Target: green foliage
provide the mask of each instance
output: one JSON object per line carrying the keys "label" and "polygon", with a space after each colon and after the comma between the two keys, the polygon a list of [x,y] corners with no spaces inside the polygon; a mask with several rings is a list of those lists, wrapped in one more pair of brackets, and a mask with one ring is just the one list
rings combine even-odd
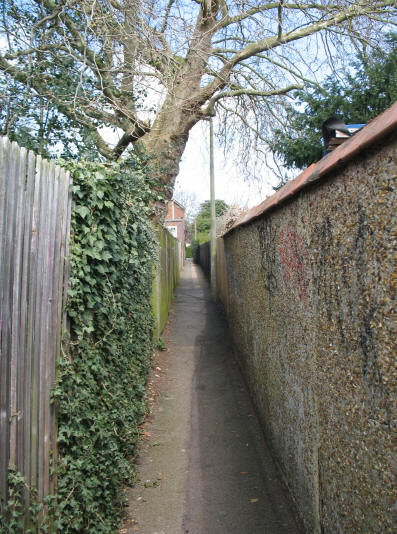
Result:
{"label": "green foliage", "polygon": [[[200,209],[196,218],[197,234],[197,240],[200,245],[210,239],[210,211],[211,209],[209,200],[206,200],[203,204],[202,202]],[[227,203],[220,199],[215,199],[215,207],[216,217],[223,215],[229,207]]]}
{"label": "green foliage", "polygon": [[25,523],[25,514],[23,505],[25,489],[25,481],[22,475],[11,467],[8,472],[8,498],[6,503],[3,507],[0,519],[0,534],[16,534],[24,531]]}
{"label": "green foliage", "polygon": [[186,245],[185,250],[185,254],[187,259],[191,259],[193,257],[192,252],[192,246],[190,245]]}
{"label": "green foliage", "polygon": [[166,350],[166,346],[162,338],[160,338],[162,337],[158,338],[155,344],[156,349],[161,351],[165,351]]}
{"label": "green foliage", "polygon": [[[207,200],[201,204],[200,209],[198,213],[196,218],[198,222],[203,220],[210,219],[211,209],[210,201]],[[229,207],[225,201],[221,199],[215,199],[215,209],[216,217],[223,215]]]}
{"label": "green foliage", "polygon": [[318,160],[323,156],[322,133],[321,127],[323,122],[332,115],[336,115],[346,123],[365,123],[385,110],[397,100],[397,34],[391,34],[388,38],[387,45],[384,50],[379,48],[374,51],[371,56],[358,55],[356,61],[352,63],[353,74],[348,74],[343,82],[337,79],[330,77],[326,79],[322,87],[296,92],[294,106],[287,107],[287,126],[285,130],[276,130],[271,148],[281,159],[286,168],[303,168]]}
{"label": "green foliage", "polygon": [[[53,495],[48,496],[41,502],[38,501],[37,494],[35,488],[31,488],[21,473],[11,466],[8,470],[8,500],[2,508],[0,519],[0,534],[34,534],[37,532],[49,532],[51,527],[51,515],[48,511],[53,512],[55,508],[55,500]],[[38,518],[40,514],[44,517],[38,527]],[[45,508],[47,513],[43,514]]]}
{"label": "green foliage", "polygon": [[198,248],[200,244],[201,243],[197,240],[194,240],[193,238],[191,247],[192,251],[192,256],[193,260],[197,263],[198,255]]}
{"label": "green foliage", "polygon": [[[68,116],[66,105],[55,107],[53,99],[48,97],[44,89],[41,93],[33,89],[32,85],[5,72],[0,78],[0,134],[8,136],[12,141],[16,141],[22,146],[32,150],[47,158],[56,156],[62,146],[63,157],[75,157],[79,154],[86,157],[91,150],[98,157],[88,130],[81,124]],[[30,75],[41,79],[52,80],[51,92],[62,102],[66,102],[76,90],[76,84],[86,82],[88,77],[76,68],[76,62],[70,57],[60,54],[56,59],[37,53],[33,59],[35,63],[34,71]],[[31,34],[36,46],[44,39],[43,25],[37,23],[43,16],[44,6],[35,8],[31,6],[17,5],[13,2],[7,12],[9,32],[14,34],[20,31],[22,25],[36,30]],[[26,56],[18,56],[13,62],[14,66],[23,69],[26,65]],[[22,47],[22,41],[12,46]]]}
{"label": "green foliage", "polygon": [[131,460],[134,456],[139,433],[138,426],[146,409],[145,387],[152,347],[152,317],[150,300],[152,284],[152,270],[156,252],[154,233],[148,218],[151,183],[145,180],[138,161],[129,161],[122,165],[80,164],[64,163],[73,172],[73,192],[75,204],[72,215],[70,253],[71,279],[67,308],[71,323],[70,342],[60,361],[57,384],[52,396],[58,407],[58,506],[54,522],[56,529],[65,533],[111,533],[117,530],[124,507],[123,486],[133,482],[134,472]]}

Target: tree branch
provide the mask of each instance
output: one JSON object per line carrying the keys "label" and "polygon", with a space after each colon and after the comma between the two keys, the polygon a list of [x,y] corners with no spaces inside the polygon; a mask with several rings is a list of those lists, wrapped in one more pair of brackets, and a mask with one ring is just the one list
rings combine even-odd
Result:
{"label": "tree branch", "polygon": [[163,23],[161,27],[161,33],[164,33],[166,29],[167,28],[169,15],[172,7],[175,2],[175,0],[169,0],[169,1],[166,7],[164,17]]}
{"label": "tree branch", "polygon": [[[355,17],[359,14],[365,15],[374,11],[374,4],[369,2],[360,2],[359,7],[355,4],[328,17],[321,21],[310,23],[303,27],[283,34],[281,37],[277,36],[269,37],[248,45],[239,52],[235,53],[225,64],[218,73],[216,79],[200,90],[200,91],[194,98],[204,103],[208,100],[218,91],[224,88],[234,67],[239,63],[256,55],[268,50],[274,49],[278,47],[317,33],[342,23]],[[388,7],[396,4],[394,0],[384,0],[380,2],[376,2],[376,8]],[[280,5],[277,2],[276,6]]]}
{"label": "tree branch", "polygon": [[280,0],[278,7],[278,38],[281,39],[282,33],[282,12],[284,1],[285,0]]}
{"label": "tree branch", "polygon": [[114,148],[112,152],[112,159],[118,159],[122,154],[129,144],[134,143],[148,132],[150,131],[150,126],[146,123],[141,122],[135,124],[133,128],[129,131],[124,133]]}
{"label": "tree branch", "polygon": [[[271,2],[264,5],[255,7],[231,17],[229,16],[224,17],[218,24],[218,28],[223,28],[229,26],[233,24],[237,24],[244,21],[244,20],[273,9],[278,9],[280,5],[279,1],[275,2]],[[331,9],[341,9],[337,4],[331,5],[326,6],[321,4],[315,3],[300,4],[298,3],[292,3],[290,4],[284,4],[285,9],[289,9],[303,11],[307,9],[317,9],[322,11],[325,10],[329,11]]]}
{"label": "tree branch", "polygon": [[[259,54],[256,56],[262,58],[281,69],[282,69],[289,73],[296,78],[298,78],[304,82],[305,82],[313,86],[314,85],[319,86],[319,84],[313,80],[310,79],[304,76],[298,72],[294,69],[291,68],[286,65],[279,62],[268,56],[266,56],[262,54]],[[251,67],[247,65],[243,65],[246,67],[251,68]]]}
{"label": "tree branch", "polygon": [[237,111],[225,106],[220,102],[219,104],[223,110],[230,114],[234,115],[250,130],[262,141],[265,143],[269,142],[268,141],[265,137],[261,135],[257,128],[254,128],[247,120],[242,114]]}
{"label": "tree branch", "polygon": [[214,110],[216,102],[221,99],[242,96],[250,96],[267,97],[280,95],[284,95],[289,92],[293,90],[303,89],[302,85],[293,84],[284,88],[276,89],[268,91],[264,91],[252,89],[241,88],[237,90],[225,91],[215,94],[209,101],[206,108],[204,113],[209,116],[213,116],[215,112]]}

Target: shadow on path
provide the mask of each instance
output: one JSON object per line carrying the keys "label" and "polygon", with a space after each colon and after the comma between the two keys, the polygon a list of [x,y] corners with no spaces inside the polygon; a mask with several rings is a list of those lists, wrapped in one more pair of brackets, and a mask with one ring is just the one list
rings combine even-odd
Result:
{"label": "shadow on path", "polygon": [[188,261],[182,275],[173,306],[173,318],[165,337],[169,353],[162,357],[161,367],[163,374],[159,382],[159,399],[153,412],[153,421],[148,429],[151,436],[143,449],[139,464],[140,483],[130,492],[129,499],[131,520],[121,532],[148,534],[300,534],[294,519],[293,508],[285,492],[264,440],[234,355],[226,323],[218,307],[211,301],[208,285],[199,268]]}
{"label": "shadow on path", "polygon": [[205,306],[203,310],[205,325],[195,340],[198,353],[192,384],[192,406],[188,478],[186,486],[187,496],[184,518],[184,532],[191,534],[207,533],[216,534],[231,533],[264,534],[299,533],[291,509],[291,505],[280,482],[278,472],[269,453],[237,363],[233,356],[233,348],[226,323],[217,305],[212,302],[207,282],[201,279]]}

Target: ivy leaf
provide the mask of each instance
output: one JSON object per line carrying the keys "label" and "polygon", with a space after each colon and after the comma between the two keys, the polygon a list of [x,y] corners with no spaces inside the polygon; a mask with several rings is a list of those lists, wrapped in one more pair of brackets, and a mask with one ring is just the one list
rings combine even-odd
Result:
{"label": "ivy leaf", "polygon": [[90,211],[86,206],[78,205],[79,206],[75,206],[74,211],[80,215],[83,219],[90,213]]}

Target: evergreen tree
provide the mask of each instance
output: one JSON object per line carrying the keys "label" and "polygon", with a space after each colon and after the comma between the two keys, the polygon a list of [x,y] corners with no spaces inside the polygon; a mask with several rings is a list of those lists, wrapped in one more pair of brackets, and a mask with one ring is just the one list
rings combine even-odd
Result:
{"label": "evergreen tree", "polygon": [[271,147],[284,166],[288,168],[304,168],[321,159],[324,153],[324,147],[322,143],[322,123],[331,116],[335,115],[346,123],[366,123],[381,113],[397,100],[397,33],[389,34],[386,50],[375,49],[371,55],[367,56],[361,53],[352,64],[353,73],[347,75],[343,81],[338,80],[333,77],[328,77],[322,86],[296,92],[294,105],[287,107],[287,124],[284,130],[275,130]]}
{"label": "evergreen tree", "polygon": [[[196,218],[197,240],[200,244],[210,239],[211,214],[210,215],[211,208],[209,199],[201,204],[199,213]],[[229,206],[225,201],[220,199],[215,199],[215,207],[216,217],[219,217],[224,214],[227,210]],[[191,227],[194,228],[194,223]],[[194,229],[192,233],[194,236]]]}

